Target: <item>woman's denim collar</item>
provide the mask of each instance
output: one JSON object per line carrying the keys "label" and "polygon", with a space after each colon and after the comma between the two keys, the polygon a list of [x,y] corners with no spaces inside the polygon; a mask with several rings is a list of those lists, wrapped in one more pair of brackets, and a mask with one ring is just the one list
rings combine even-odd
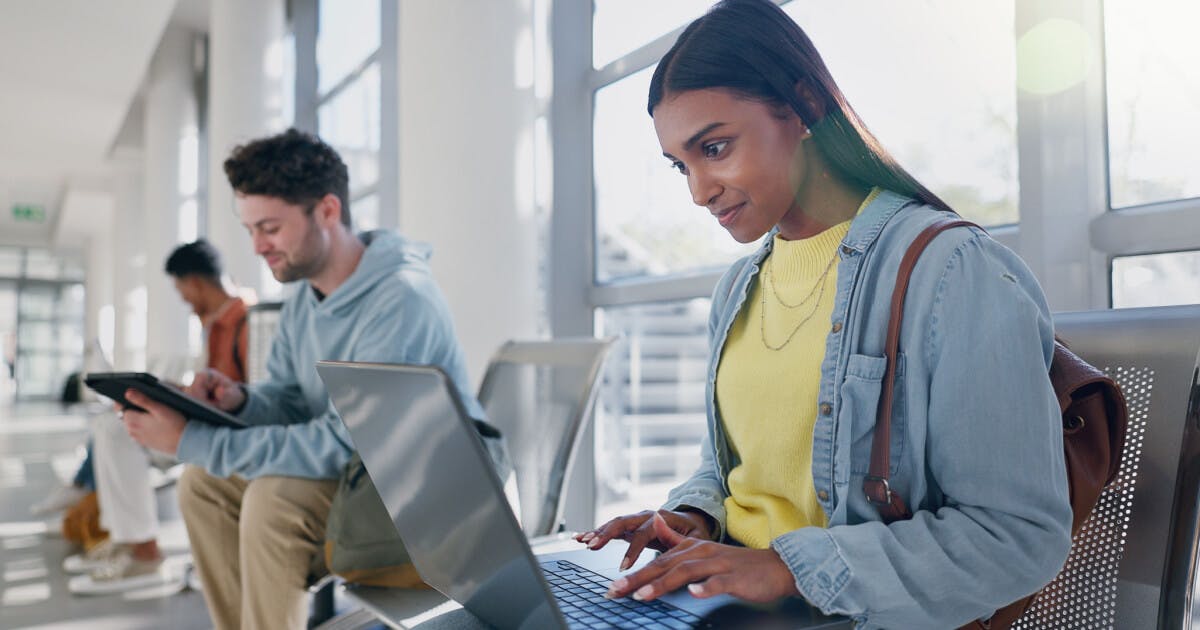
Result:
{"label": "woman's denim collar", "polygon": [[889,220],[900,210],[915,201],[909,198],[887,190],[883,190],[854,220],[847,235],[843,240],[843,246],[861,254],[873,243]]}
{"label": "woman's denim collar", "polygon": [[[873,243],[889,220],[900,210],[910,204],[916,202],[912,199],[887,190],[882,190],[854,219],[846,236],[842,242],[842,247],[861,254]],[[756,266],[772,251],[774,238],[780,229],[776,226],[765,235],[758,250],[753,254],[752,261]]]}

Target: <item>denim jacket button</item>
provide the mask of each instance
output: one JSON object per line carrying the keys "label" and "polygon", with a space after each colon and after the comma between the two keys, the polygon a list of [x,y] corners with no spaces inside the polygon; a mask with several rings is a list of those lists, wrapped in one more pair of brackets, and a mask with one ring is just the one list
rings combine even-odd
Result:
{"label": "denim jacket button", "polygon": [[837,322],[833,324],[832,329],[831,329],[833,333],[839,333],[843,326],[841,322]]}
{"label": "denim jacket button", "polygon": [[848,255],[850,255],[854,253],[854,251],[851,247],[847,246],[843,246],[841,250],[843,254]]}
{"label": "denim jacket button", "polygon": [[822,403],[819,408],[821,415],[827,416],[831,415],[832,411],[832,405],[828,403]]}
{"label": "denim jacket button", "polygon": [[824,501],[828,501],[829,497],[828,493],[824,490],[820,490],[817,494],[819,500]]}

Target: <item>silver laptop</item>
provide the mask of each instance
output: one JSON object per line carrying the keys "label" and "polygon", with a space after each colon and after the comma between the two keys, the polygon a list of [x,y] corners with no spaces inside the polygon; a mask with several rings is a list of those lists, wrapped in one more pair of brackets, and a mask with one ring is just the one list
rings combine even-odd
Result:
{"label": "silver laptop", "polygon": [[796,598],[771,608],[755,607],[726,596],[697,600],[683,589],[652,602],[602,599],[612,579],[618,576],[615,555],[583,550],[535,556],[513,513],[480,439],[444,373],[434,367],[321,361],[316,367],[420,575],[427,583],[492,626],[504,629],[633,627],[642,628],[738,627],[851,628],[849,621],[824,616]]}

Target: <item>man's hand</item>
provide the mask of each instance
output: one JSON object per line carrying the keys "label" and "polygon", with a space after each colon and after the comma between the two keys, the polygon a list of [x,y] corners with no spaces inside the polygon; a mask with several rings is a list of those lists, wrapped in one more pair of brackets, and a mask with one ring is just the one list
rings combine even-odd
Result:
{"label": "man's hand", "polygon": [[226,412],[232,412],[240,408],[246,401],[245,391],[237,382],[216,370],[209,368],[196,373],[192,384],[187,388],[186,393],[193,397],[206,402]]}
{"label": "man's hand", "polygon": [[147,410],[143,412],[126,408],[121,415],[128,433],[139,445],[173,456],[177,453],[180,440],[187,422],[181,414],[167,406],[152,400],[138,391],[131,389],[126,391],[125,397],[130,403]]}
{"label": "man's hand", "polygon": [[779,555],[772,549],[758,550],[732,546],[685,536],[672,529],[661,516],[655,515],[651,522],[658,540],[669,546],[669,550],[638,570],[614,581],[605,597],[616,598],[632,595],[635,600],[648,601],[685,586],[694,597],[703,598],[726,593],[751,602],[769,602],[790,596],[799,596],[794,577]]}
{"label": "man's hand", "polygon": [[679,511],[659,510],[655,512],[647,510],[636,514],[616,517],[592,531],[581,533],[574,538],[578,541],[587,544],[590,550],[598,550],[615,538],[627,541],[629,546],[619,568],[625,570],[634,564],[642,551],[647,547],[661,551],[668,549],[674,545],[665,543],[659,536],[654,524],[655,519],[662,520],[668,529],[678,535],[708,540],[713,539],[713,524],[707,515],[694,511]]}

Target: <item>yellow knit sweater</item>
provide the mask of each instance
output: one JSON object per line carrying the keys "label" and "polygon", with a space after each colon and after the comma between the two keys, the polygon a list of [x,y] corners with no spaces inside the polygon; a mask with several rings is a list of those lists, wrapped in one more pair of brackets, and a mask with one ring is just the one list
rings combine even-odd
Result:
{"label": "yellow knit sweater", "polygon": [[[744,306],[731,326],[723,351],[716,379],[716,400],[731,448],[741,461],[729,474],[730,495],[725,501],[728,534],[750,548],[766,548],[775,537],[805,526],[827,527],[826,515],[817,502],[812,473],[812,434],[817,412],[818,388],[836,290],[838,249],[851,224],[848,220],[808,239],[788,241],[776,236],[772,251],[752,285]],[[874,190],[863,205],[876,195]]]}

